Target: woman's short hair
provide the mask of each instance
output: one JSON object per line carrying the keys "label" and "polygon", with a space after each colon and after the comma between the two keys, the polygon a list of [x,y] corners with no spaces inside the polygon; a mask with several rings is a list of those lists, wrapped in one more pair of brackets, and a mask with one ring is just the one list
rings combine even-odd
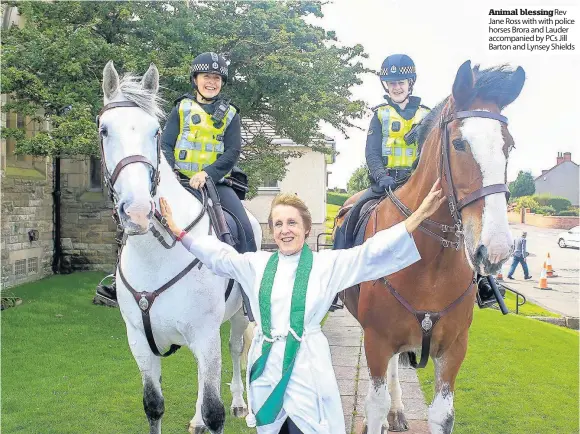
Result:
{"label": "woman's short hair", "polygon": [[306,204],[297,195],[288,193],[283,193],[277,195],[272,202],[270,211],[268,219],[268,224],[271,231],[273,232],[272,210],[277,206],[282,205],[291,206],[297,209],[302,218],[305,228],[307,234],[310,232],[312,224],[312,217],[310,212]]}

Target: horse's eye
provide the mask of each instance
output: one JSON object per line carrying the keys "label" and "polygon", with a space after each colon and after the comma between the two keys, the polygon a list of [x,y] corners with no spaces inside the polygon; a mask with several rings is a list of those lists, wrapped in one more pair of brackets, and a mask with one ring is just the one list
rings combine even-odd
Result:
{"label": "horse's eye", "polygon": [[106,127],[104,126],[102,126],[99,130],[99,132],[100,136],[104,138],[105,137],[107,136],[108,132]]}
{"label": "horse's eye", "polygon": [[466,141],[461,139],[454,139],[452,142],[455,149],[459,151],[465,151],[466,147]]}

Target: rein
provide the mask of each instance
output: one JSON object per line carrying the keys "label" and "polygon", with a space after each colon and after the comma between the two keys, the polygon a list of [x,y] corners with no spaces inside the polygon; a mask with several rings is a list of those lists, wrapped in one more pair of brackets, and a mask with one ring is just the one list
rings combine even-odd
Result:
{"label": "rein", "polygon": [[[454,222],[452,226],[434,221],[426,218],[418,228],[424,233],[438,240],[444,248],[451,247],[458,251],[462,245],[464,235],[461,211],[465,207],[479,199],[492,194],[503,193],[509,198],[509,188],[504,184],[495,184],[483,187],[458,200],[452,177],[449,153],[450,144],[449,125],[452,121],[475,117],[494,119],[507,125],[508,121],[506,117],[497,113],[478,110],[456,112],[446,117],[442,116],[439,125],[444,131],[444,141],[441,148],[439,171],[439,178],[444,179],[448,187],[447,200],[451,216]],[[415,352],[409,352],[411,366],[415,368],[424,368],[429,358],[431,340],[433,329],[439,320],[462,301],[476,284],[476,273],[474,273],[468,287],[460,296],[439,312],[429,311],[419,311],[413,308],[409,302],[395,289],[385,277],[381,278],[385,285],[400,304],[412,314],[420,325],[422,334],[421,362],[417,363]],[[413,212],[402,203],[389,188],[387,195],[402,214],[408,218]],[[426,224],[435,227],[445,235],[439,235],[427,228]],[[452,233],[458,240],[453,241],[446,238],[446,233]]]}

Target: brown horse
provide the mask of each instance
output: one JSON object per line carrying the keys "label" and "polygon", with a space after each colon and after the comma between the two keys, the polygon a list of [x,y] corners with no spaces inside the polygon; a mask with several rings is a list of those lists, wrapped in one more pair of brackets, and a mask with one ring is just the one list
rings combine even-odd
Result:
{"label": "brown horse", "polygon": [[416,209],[440,176],[450,206],[443,205],[426,225],[413,235],[421,257],[420,261],[386,279],[363,283],[360,288],[349,288],[344,295],[345,305],[363,326],[365,351],[371,378],[365,403],[366,433],[376,434],[390,430],[401,431],[408,429],[404,415],[397,369],[399,353],[420,349],[434,360],[436,381],[434,399],[429,409],[429,424],[432,433],[451,433],[454,425],[453,397],[456,377],[465,356],[477,287],[474,283],[476,273],[487,275],[497,272],[511,254],[513,242],[508,225],[506,195],[507,163],[513,140],[507,128],[507,119],[500,114],[501,110],[516,99],[524,85],[525,73],[520,66],[514,71],[504,66],[485,70],[472,69],[469,60],[458,69],[451,95],[437,106],[422,123],[419,133],[420,158],[417,167],[408,181],[390,198],[385,198],[375,209],[366,227],[365,239],[403,220],[403,212]]}

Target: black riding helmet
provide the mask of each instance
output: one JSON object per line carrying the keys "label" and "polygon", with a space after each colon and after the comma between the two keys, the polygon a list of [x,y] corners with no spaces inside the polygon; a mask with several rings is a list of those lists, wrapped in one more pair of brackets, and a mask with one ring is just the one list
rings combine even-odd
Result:
{"label": "black riding helmet", "polygon": [[412,93],[413,86],[417,78],[415,65],[412,59],[408,55],[402,54],[395,54],[389,56],[383,61],[379,75],[384,88],[386,89],[383,82],[388,81],[395,81],[407,79],[409,80],[410,93]]}
{"label": "black riding helmet", "polygon": [[[224,57],[213,52],[206,52],[197,56],[192,63],[190,76],[193,88],[198,92],[199,92],[195,83],[194,79],[198,73],[211,73],[221,75],[224,86],[227,82],[228,76],[228,65]],[[207,98],[205,99],[212,100]]]}

